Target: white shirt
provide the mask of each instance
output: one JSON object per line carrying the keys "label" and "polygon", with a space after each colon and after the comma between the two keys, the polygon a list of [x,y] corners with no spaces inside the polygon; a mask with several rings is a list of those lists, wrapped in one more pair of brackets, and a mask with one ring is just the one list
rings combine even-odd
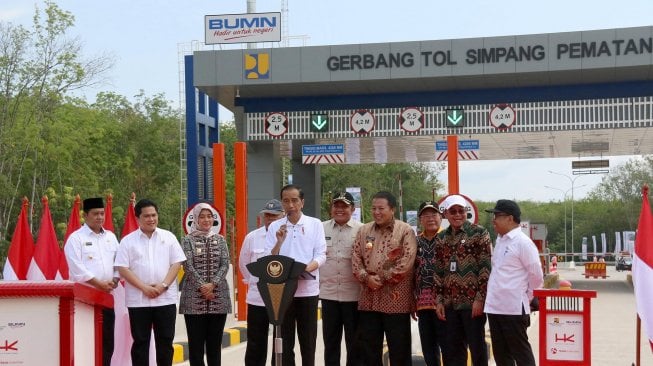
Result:
{"label": "white shirt", "polygon": [[484,312],[492,314],[513,315],[521,315],[523,310],[526,315],[530,313],[529,303],[534,289],[542,287],[543,283],[543,274],[536,246],[529,237],[522,232],[519,226],[505,234],[497,236],[496,245],[492,257],[492,267],[488,283]]}
{"label": "white shirt", "polygon": [[246,235],[242,245],[239,257],[239,268],[243,278],[243,282],[249,285],[246,297],[246,303],[258,306],[265,306],[257,286],[258,281],[258,277],[252,275],[245,266],[250,263],[255,262],[261,257],[265,256],[266,236],[266,230],[265,225],[252,231]]}
{"label": "white shirt", "polygon": [[326,262],[319,268],[320,276],[320,291],[319,295],[321,299],[348,302],[358,301],[361,289],[361,283],[354,277],[352,267],[352,256],[353,246],[358,230],[363,224],[358,221],[351,219],[343,225],[338,225],[333,219],[323,222],[326,242]]}
{"label": "white shirt", "polygon": [[[127,235],[121,240],[114,266],[128,268],[142,281],[147,284],[158,284],[162,283],[172,264],[184,262],[186,258],[176,237],[169,231],[157,228],[150,238],[139,229]],[[154,299],[150,299],[134,286],[126,281],[126,307],[151,307],[176,304],[178,300],[178,290],[176,279],[169,286],[167,290]]]}
{"label": "white shirt", "polygon": [[110,231],[104,229],[98,234],[94,232],[85,224],[83,226],[72,233],[68,238],[64,247],[64,251],[69,270],[69,277],[71,281],[84,283],[94,278],[101,281],[107,281],[111,280],[115,277],[119,277],[118,273],[114,269],[114,262],[118,248],[118,242],[116,236]]}
{"label": "white shirt", "polygon": [[[271,254],[271,251],[276,243],[276,233],[280,226],[285,224],[287,229],[287,234],[285,240],[281,246],[279,254],[293,258],[296,261],[306,264],[312,261],[316,261],[319,268],[326,260],[326,244],[323,226],[321,221],[316,218],[302,214],[297,224],[293,224],[285,218],[277,220],[270,224],[266,236],[266,246],[265,251],[266,255]],[[310,273],[315,276],[315,280],[299,280],[295,297],[300,297],[317,296],[319,293],[319,271],[317,269]]]}

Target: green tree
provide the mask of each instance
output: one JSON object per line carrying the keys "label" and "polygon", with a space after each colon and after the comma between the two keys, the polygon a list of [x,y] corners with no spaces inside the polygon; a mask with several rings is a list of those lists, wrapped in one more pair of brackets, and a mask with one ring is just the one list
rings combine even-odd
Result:
{"label": "green tree", "polygon": [[343,191],[348,187],[361,187],[363,205],[362,216],[363,221],[371,220],[368,208],[371,203],[371,197],[379,191],[388,191],[392,193],[399,199],[400,195],[400,181],[403,194],[403,210],[416,210],[422,201],[432,199],[434,193],[443,190],[443,184],[437,180],[437,174],[445,167],[441,164],[434,165],[425,163],[397,163],[395,164],[329,165],[321,167],[322,191],[323,203],[321,216],[325,219],[329,217],[328,207],[331,195],[337,191]]}
{"label": "green tree", "polygon": [[54,117],[67,92],[100,83],[104,74],[113,64],[111,57],[103,56],[84,59],[80,40],[66,38],[66,31],[74,25],[74,16],[48,0],[43,11],[37,8],[34,16],[32,29],[0,21],[0,177],[0,230],[6,232],[10,221],[16,211],[16,202],[23,195],[27,195],[33,205],[53,182],[61,182],[65,172],[61,164],[52,165],[51,155],[62,152],[57,144],[62,132]]}

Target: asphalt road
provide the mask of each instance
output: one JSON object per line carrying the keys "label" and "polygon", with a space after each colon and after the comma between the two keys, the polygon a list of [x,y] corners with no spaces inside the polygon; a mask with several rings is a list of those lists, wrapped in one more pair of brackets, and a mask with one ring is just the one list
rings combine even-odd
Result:
{"label": "asphalt road", "polygon": [[[583,275],[584,270],[582,266],[577,266],[575,270],[559,269],[560,277],[571,281],[573,289],[592,290],[597,290],[597,298],[592,300],[591,328],[592,366],[612,366],[619,365],[630,366],[635,360],[635,351],[636,309],[633,289],[627,279],[629,272],[616,272],[613,267],[608,267],[608,279],[585,279]],[[242,343],[223,349],[222,354],[222,360],[224,365],[238,365],[243,363],[246,344]],[[539,324],[538,317],[535,313],[532,317],[532,324],[529,330],[529,337],[535,353],[536,361],[539,354]],[[647,344],[643,341],[640,345],[642,366],[653,366],[653,354]],[[322,357],[324,350],[321,334],[321,322],[317,344],[316,365],[324,365]],[[413,332],[413,348],[415,353],[421,353],[416,325]],[[301,364],[299,348],[297,344],[295,351],[297,365]],[[341,365],[344,365],[345,350],[343,344],[342,359]],[[177,365],[188,365],[188,361]],[[268,363],[271,355],[268,351]],[[183,321],[178,326],[184,327]]]}

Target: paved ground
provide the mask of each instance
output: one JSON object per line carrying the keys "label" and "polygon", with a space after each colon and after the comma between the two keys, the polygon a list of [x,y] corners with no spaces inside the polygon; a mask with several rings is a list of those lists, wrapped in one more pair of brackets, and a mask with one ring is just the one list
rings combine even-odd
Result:
{"label": "paved ground", "polygon": [[[627,272],[616,272],[613,267],[608,267],[609,279],[585,279],[582,274],[584,269],[580,265],[574,270],[560,270],[561,277],[572,282],[572,288],[577,289],[597,290],[598,295],[592,302],[592,366],[612,366],[619,365],[630,366],[635,360],[635,341],[636,317],[635,302],[632,287],[627,280]],[[240,343],[223,349],[222,357],[223,364],[230,365],[243,364],[246,343]],[[539,353],[539,324],[536,314],[532,319],[532,325],[529,330],[529,335],[537,360]],[[640,347],[642,356],[641,366],[653,366],[653,356],[647,344],[643,342]],[[317,349],[316,365],[322,365],[323,343],[319,334]],[[183,317],[178,323],[178,340],[183,340],[184,330]],[[229,316],[227,327],[242,325]],[[415,326],[413,341],[416,349],[419,342]],[[186,366],[189,362],[183,362],[176,365]],[[296,365],[302,364],[298,356]],[[299,356],[298,346],[294,353]]]}

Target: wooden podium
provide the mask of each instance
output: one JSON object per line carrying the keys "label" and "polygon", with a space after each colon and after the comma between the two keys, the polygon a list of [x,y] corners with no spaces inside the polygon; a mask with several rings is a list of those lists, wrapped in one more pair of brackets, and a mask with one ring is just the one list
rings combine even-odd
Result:
{"label": "wooden podium", "polygon": [[82,284],[65,281],[0,281],[0,356],[0,364],[23,365],[54,365],[67,366],[102,365],[102,308],[113,308],[113,296]]}

